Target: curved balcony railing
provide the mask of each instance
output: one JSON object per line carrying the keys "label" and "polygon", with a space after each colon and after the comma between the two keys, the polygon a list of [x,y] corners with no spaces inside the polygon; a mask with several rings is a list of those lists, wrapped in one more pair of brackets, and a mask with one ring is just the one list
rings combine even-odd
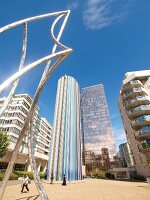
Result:
{"label": "curved balcony railing", "polygon": [[147,93],[145,89],[141,87],[139,88],[134,88],[129,90],[123,94],[123,98],[126,100],[127,99],[132,98],[136,96],[143,96],[147,95]]}
{"label": "curved balcony railing", "polygon": [[150,126],[147,125],[142,127],[138,130],[140,131],[135,132],[135,136],[138,141],[140,141],[147,138],[150,138]]}
{"label": "curved balcony railing", "polygon": [[143,86],[143,85],[140,80],[132,80],[134,81],[130,81],[123,86],[123,88],[122,92],[123,92],[130,89],[139,87]]}
{"label": "curved balcony railing", "polygon": [[125,103],[126,110],[127,109],[133,109],[131,108],[135,107],[139,105],[145,105],[149,103],[150,103],[150,97],[148,96],[136,96],[136,97],[132,99],[128,99]]}
{"label": "curved balcony railing", "polygon": [[130,118],[134,118],[139,116],[142,115],[146,115],[150,114],[150,104],[148,105],[141,105],[134,108],[128,112],[128,113],[130,117]]}
{"label": "curved balcony railing", "polygon": [[133,129],[137,130],[141,127],[146,125],[150,125],[150,115],[143,115],[136,118],[136,119],[131,121],[132,127]]}
{"label": "curved balcony railing", "polygon": [[146,141],[142,142],[138,145],[140,152],[144,153],[149,152],[150,152],[150,142],[148,142],[145,140]]}

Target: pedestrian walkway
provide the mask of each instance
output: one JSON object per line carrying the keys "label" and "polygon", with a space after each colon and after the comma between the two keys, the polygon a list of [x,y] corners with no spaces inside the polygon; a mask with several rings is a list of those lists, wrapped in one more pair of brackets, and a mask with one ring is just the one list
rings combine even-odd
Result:
{"label": "pedestrian walkway", "polygon": [[[130,182],[116,181],[97,179],[89,179],[82,182],[77,183],[79,184],[74,184],[68,183],[65,187],[60,184],[49,184],[45,182],[43,184],[49,197],[49,200],[150,200],[150,188],[147,183],[135,182]],[[29,185],[30,192],[21,194],[21,185],[11,185],[7,186],[5,194],[3,198],[3,200],[40,200],[36,187],[33,181],[32,181],[31,185]]]}

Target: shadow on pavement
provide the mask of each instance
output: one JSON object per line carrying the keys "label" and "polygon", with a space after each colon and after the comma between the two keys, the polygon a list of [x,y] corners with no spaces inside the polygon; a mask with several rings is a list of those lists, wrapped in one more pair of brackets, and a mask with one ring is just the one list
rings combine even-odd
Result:
{"label": "shadow on pavement", "polygon": [[36,195],[32,196],[24,197],[16,199],[14,200],[36,200],[39,196],[40,195]]}
{"label": "shadow on pavement", "polygon": [[148,189],[146,188],[150,189],[150,187],[148,186],[138,186],[137,187],[145,188]]}

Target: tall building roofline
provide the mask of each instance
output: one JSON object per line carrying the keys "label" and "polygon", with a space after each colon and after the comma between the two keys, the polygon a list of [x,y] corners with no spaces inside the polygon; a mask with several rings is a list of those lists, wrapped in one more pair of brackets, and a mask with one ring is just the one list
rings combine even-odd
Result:
{"label": "tall building roofline", "polygon": [[[26,96],[28,96],[32,102],[32,99],[30,95],[26,93],[22,93],[20,94],[16,94],[12,95],[15,97]],[[6,96],[0,98],[2,101],[2,99],[6,99]]]}
{"label": "tall building roofline", "polygon": [[22,94],[17,94],[13,95],[17,97],[18,96],[27,96],[32,100],[31,96],[29,94],[25,93],[20,93]]}
{"label": "tall building roofline", "polygon": [[143,70],[139,71],[127,72],[125,75],[125,79],[123,80],[123,84],[125,84],[132,80],[134,80],[136,78],[145,78],[150,76],[150,70]]}
{"label": "tall building roofline", "polygon": [[104,85],[102,84],[97,84],[95,85],[82,88],[83,89],[89,88],[97,86],[103,86],[104,88]]}
{"label": "tall building roofline", "polygon": [[78,81],[73,77],[65,74],[66,75],[61,76],[58,80],[61,80],[63,78],[67,78],[67,77],[72,79],[76,81],[78,84]]}
{"label": "tall building roofline", "polygon": [[52,125],[45,117],[41,116],[41,120],[42,120],[46,123],[52,127]]}

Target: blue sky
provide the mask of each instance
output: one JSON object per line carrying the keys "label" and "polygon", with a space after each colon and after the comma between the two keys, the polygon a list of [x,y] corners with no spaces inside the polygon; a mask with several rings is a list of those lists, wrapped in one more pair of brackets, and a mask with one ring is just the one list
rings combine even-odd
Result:
{"label": "blue sky", "polygon": [[[39,103],[41,110],[41,114],[53,123],[53,117],[55,102],[57,83],[58,79],[65,74],[72,76],[77,80],[81,88],[100,83],[104,84],[115,137],[117,146],[126,140],[117,104],[119,92],[124,74],[129,71],[142,70],[146,70],[150,68],[150,0],[144,0],[83,0],[82,1],[76,0],[73,1],[69,0],[33,0],[17,0],[11,1],[5,0],[1,0],[0,13],[0,27],[24,18],[46,13],[63,10],[70,8],[71,12],[66,28],[61,39],[62,43],[72,48],[74,51],[56,70],[47,83],[42,93]],[[22,42],[22,28],[20,27],[0,35],[0,82],[1,82],[17,71]],[[28,39],[26,65],[40,58],[49,54],[52,44],[49,35],[49,29],[52,19],[47,19],[37,22],[30,23],[28,27]],[[34,70],[23,77],[17,90],[18,93],[28,93],[33,96],[42,72],[44,66],[40,66],[38,70]]]}

